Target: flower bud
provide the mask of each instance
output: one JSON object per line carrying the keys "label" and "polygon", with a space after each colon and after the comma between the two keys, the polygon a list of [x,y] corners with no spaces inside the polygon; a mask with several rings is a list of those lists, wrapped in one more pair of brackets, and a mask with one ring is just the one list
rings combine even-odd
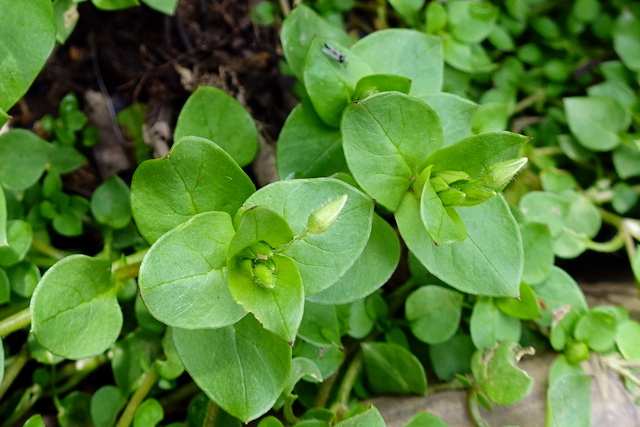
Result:
{"label": "flower bud", "polygon": [[253,272],[254,276],[253,279],[255,283],[264,288],[269,289],[274,289],[276,282],[275,269],[269,266],[262,263],[256,263],[253,268]]}
{"label": "flower bud", "polygon": [[488,167],[482,178],[485,184],[491,187],[501,187],[507,184],[523,166],[527,163],[528,159],[525,157],[510,160],[493,164]]}
{"label": "flower bud", "polygon": [[456,206],[466,198],[466,194],[461,191],[453,189],[449,189],[447,190],[441,191],[437,193],[444,207],[451,206]]}
{"label": "flower bud", "polygon": [[449,188],[449,186],[447,182],[443,179],[439,177],[434,177],[429,180],[431,186],[436,193],[450,189]]}
{"label": "flower bud", "polygon": [[307,225],[308,232],[312,234],[321,234],[328,230],[334,223],[346,203],[348,197],[346,194],[327,203],[312,213],[309,217]]}
{"label": "flower bud", "polygon": [[458,181],[467,181],[472,178],[466,172],[453,170],[444,170],[442,171],[434,171],[432,174],[433,177],[437,177],[441,178],[448,184],[452,184]]}

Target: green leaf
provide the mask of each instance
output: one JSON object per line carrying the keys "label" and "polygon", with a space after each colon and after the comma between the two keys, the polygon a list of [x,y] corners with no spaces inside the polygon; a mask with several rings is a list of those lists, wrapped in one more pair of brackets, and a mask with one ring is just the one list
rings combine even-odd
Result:
{"label": "green leaf", "polygon": [[123,180],[116,175],[112,175],[93,192],[91,199],[91,211],[97,222],[115,229],[120,229],[126,227],[129,223],[131,219],[130,194],[129,188]]}
{"label": "green leaf", "polygon": [[118,10],[136,6],[139,4],[138,0],[91,0],[94,5],[99,9],[106,10]]}
{"label": "green leaf", "polygon": [[579,427],[591,425],[591,377],[585,373],[577,372],[569,372],[559,376],[550,382],[547,392],[547,401],[546,426],[553,427]]}
{"label": "green leaf", "polygon": [[167,156],[161,159],[145,161],[137,169],[134,175],[131,188],[131,207],[133,215],[140,232],[146,240],[152,243],[165,233],[198,213],[213,211],[224,211],[233,216],[249,195],[255,191],[255,187],[249,178],[238,166],[226,152],[210,141],[197,137],[184,137],[176,142]]}
{"label": "green leaf", "polygon": [[363,77],[372,73],[368,65],[344,45],[330,39],[316,36],[311,42],[307,53],[303,72],[305,87],[316,112],[323,122],[332,127],[339,127],[343,110],[352,99],[358,81]]}
{"label": "green leaf", "polygon": [[298,79],[302,80],[305,59],[310,45],[315,36],[325,37],[346,46],[350,44],[350,39],[344,30],[331,24],[323,19],[308,6],[300,4],[284,19],[280,35],[283,53],[294,74]]}
{"label": "green leaf", "polygon": [[[0,163],[0,183],[6,190],[23,190],[29,187],[39,180],[45,168],[51,147],[51,144],[43,140],[33,133],[23,129],[14,129],[0,135],[0,158],[3,160]],[[2,3],[0,3],[0,11],[2,7]]]}
{"label": "green leaf", "polygon": [[351,172],[358,183],[365,191],[383,205],[393,211],[397,208],[413,181],[422,171],[421,165],[428,156],[441,147],[443,135],[439,119],[434,111],[423,102],[403,94],[393,92],[376,94],[358,103],[349,105],[345,111],[342,123],[343,144],[346,158]]}
{"label": "green leaf", "polygon": [[420,412],[413,416],[403,427],[450,427],[447,423],[439,417],[433,414],[424,412]]}
{"label": "green leaf", "polygon": [[540,192],[532,191],[524,195],[520,200],[519,206],[527,221],[532,222],[545,223],[549,228],[553,241],[554,252],[559,256],[565,258],[572,258],[577,256],[587,248],[585,239],[590,239],[595,237],[601,226],[601,216],[596,206],[589,200],[575,191],[569,190],[560,193]]}
{"label": "green leaf", "polygon": [[440,344],[436,344],[429,346],[429,356],[431,363],[438,378],[442,380],[452,380],[458,374],[462,375],[471,372],[470,363],[473,355],[476,349],[470,336],[459,332],[449,340]]}
{"label": "green leaf", "polygon": [[621,144],[613,150],[613,154],[612,156],[615,169],[620,178],[625,179],[636,176],[640,176],[640,147],[636,144]]}
{"label": "green leaf", "polygon": [[352,48],[352,52],[369,64],[374,74],[385,74],[402,76],[411,80],[410,95],[418,95],[442,91],[443,73],[443,58],[442,43],[440,38],[428,35],[418,31],[406,29],[385,29],[379,31],[375,31],[357,41]]}
{"label": "green leaf", "polygon": [[465,0],[446,3],[448,22],[451,29],[451,34],[459,41],[467,43],[478,43],[485,39],[493,30],[499,14],[499,9],[490,3],[484,2],[466,1]]}
{"label": "green leaf", "polygon": [[176,9],[179,2],[179,0],[142,0],[140,1],[153,9],[168,15],[174,15]]}
{"label": "green leaf", "polygon": [[474,377],[482,390],[492,402],[501,405],[510,405],[518,402],[528,395],[533,385],[533,379],[525,372],[515,366],[522,355],[528,353],[515,342],[504,341],[490,349],[480,349],[474,354],[471,366]]}
{"label": "green leaf", "polygon": [[631,114],[614,98],[595,96],[588,97],[572,97],[563,99],[570,129],[580,144],[589,149],[596,151],[610,151],[620,144],[618,133],[626,131],[631,122]]}
{"label": "green leaf", "polygon": [[79,391],[73,391],[64,397],[58,404],[58,422],[61,427],[71,427],[91,425],[90,406],[91,397],[87,393]]}
{"label": "green leaf", "polygon": [[121,391],[116,387],[109,384],[98,389],[92,396],[90,406],[91,419],[96,427],[110,427],[114,425],[118,414],[125,405],[127,401],[126,398]]}
{"label": "green leaf", "polygon": [[542,312],[542,317],[539,321],[545,325],[550,326],[552,322],[552,312],[557,309],[567,304],[574,308],[580,313],[585,313],[587,310],[587,305],[585,297],[575,280],[563,270],[554,266],[546,279],[540,283],[535,285],[534,291],[540,301],[544,302]]}
{"label": "green leaf", "polygon": [[389,2],[394,9],[402,16],[408,19],[413,18],[423,7],[425,3],[425,0],[389,0]]}
{"label": "green leaf", "polygon": [[614,49],[628,68],[635,71],[640,71],[640,21],[628,8],[623,8],[620,15],[617,20],[613,32],[613,43]]}
{"label": "green leaf", "polygon": [[[269,251],[293,241],[294,236],[286,220],[276,213],[264,206],[255,206],[246,210],[240,215],[236,216],[236,221],[239,222],[236,228],[236,232],[230,243],[227,257],[230,258],[237,255],[241,251],[261,242],[266,243]],[[261,254],[264,256],[269,256],[272,254]]]}
{"label": "green leaf", "polygon": [[342,326],[335,306],[328,306],[317,304],[306,300],[304,308],[304,312],[298,335],[302,339],[310,343],[320,347],[342,347],[340,340],[342,333]]}
{"label": "green leaf", "polygon": [[53,5],[56,22],[56,41],[61,44],[64,44],[74,30],[80,15],[77,10],[77,3],[72,0],[55,0]]}
{"label": "green leaf", "polygon": [[30,298],[32,295],[37,285],[41,278],[41,274],[39,268],[34,264],[28,261],[22,261],[6,269],[6,272],[12,288],[13,292],[25,298]]}
{"label": "green leaf", "polygon": [[501,311],[509,316],[519,319],[530,320],[537,319],[540,315],[540,307],[535,294],[531,288],[527,283],[522,282],[520,286],[520,299],[506,298],[502,298],[495,301],[497,306]]}
{"label": "green leaf", "polygon": [[416,210],[407,211],[407,215],[396,215],[399,230],[408,247],[431,273],[449,285],[461,291],[482,295],[512,297],[517,297],[522,273],[523,263],[522,243],[515,220],[503,197],[495,197],[487,202],[471,207],[458,208],[458,211],[468,232],[468,238],[463,241],[437,247],[421,225],[421,220]]}
{"label": "green leaf", "polygon": [[73,146],[69,146],[57,144],[53,144],[49,158],[49,163],[51,168],[62,174],[71,172],[77,169],[88,161],[85,156]]}
{"label": "green leaf", "polygon": [[0,186],[0,247],[4,247],[8,246],[7,233],[7,206],[5,192],[2,186]]}
{"label": "green leaf", "polygon": [[17,263],[23,260],[30,248],[33,240],[33,233],[31,224],[25,221],[19,220],[11,220],[7,222],[7,238],[8,246],[0,247],[0,266],[4,267],[8,267]]}
{"label": "green leaf", "polygon": [[463,296],[458,292],[434,285],[421,287],[409,295],[405,304],[405,317],[409,321],[411,330],[418,339],[429,344],[436,344],[444,342],[452,338],[459,326],[462,309]]}
{"label": "green leaf", "polygon": [[453,94],[442,92],[415,96],[419,99],[427,103],[437,114],[440,119],[443,130],[444,141],[442,146],[447,147],[460,140],[471,136],[471,124],[472,118],[480,105],[461,97]]}
{"label": "green leaf", "polygon": [[8,122],[11,117],[4,111],[0,107],[0,128],[1,128]]}
{"label": "green leaf", "polygon": [[345,358],[345,355],[342,350],[336,347],[318,347],[303,340],[296,340],[294,350],[294,356],[299,357],[304,357],[312,361],[319,369],[322,375],[322,380],[324,381],[336,372],[343,362]]}
{"label": "green leaf", "polygon": [[554,262],[553,244],[550,229],[547,225],[533,222],[520,224],[520,232],[523,240],[524,258],[524,267],[522,280],[529,284],[535,284],[545,279],[549,274]]}
{"label": "green leaf", "polygon": [[209,86],[200,86],[188,99],[182,109],[178,118],[174,134],[175,141],[183,137],[195,136],[204,138],[214,142],[221,148],[226,151],[239,166],[245,166],[252,162],[258,150],[258,141],[257,130],[252,118],[246,110],[242,107],[238,101],[220,89]]}
{"label": "green leaf", "polygon": [[186,368],[198,386],[213,400],[228,413],[246,422],[256,418],[270,409],[285,387],[290,376],[291,364],[291,348],[287,342],[262,328],[252,315],[248,315],[238,323],[223,328],[194,330],[174,329],[174,339],[180,356]]}
{"label": "green leaf", "polygon": [[366,297],[385,284],[397,267],[400,257],[400,243],[397,235],[392,227],[378,215],[374,214],[372,224],[371,234],[363,251],[355,262],[337,282],[321,292],[308,298],[310,301],[322,304],[345,304]]}
{"label": "green leaf", "polygon": [[278,174],[281,179],[306,178],[329,176],[335,173],[348,171],[342,147],[340,132],[336,129],[328,126],[320,119],[309,101],[305,99],[295,107],[287,119],[279,135],[276,147],[277,153],[276,158]]}
{"label": "green leaf", "polygon": [[112,350],[111,367],[117,386],[127,395],[135,391],[139,385],[141,378],[151,367],[151,363],[161,355],[160,337],[155,333],[143,330],[138,330],[119,340],[113,345]]}
{"label": "green leaf", "polygon": [[469,44],[457,41],[450,35],[445,35],[442,37],[444,58],[446,63],[455,69],[467,73],[484,73],[492,70],[494,66],[492,65],[491,60],[484,48],[479,44]]}
{"label": "green leaf", "polygon": [[207,212],[198,215],[162,236],[151,248],[145,257],[140,268],[139,279],[140,294],[153,316],[167,325],[188,329],[209,328],[217,328],[233,324],[242,318],[246,313],[231,297],[227,283],[226,271],[227,251],[235,232],[229,215],[223,212]]}
{"label": "green leaf", "polygon": [[369,409],[367,411],[354,416],[348,419],[335,424],[336,427],[356,427],[360,426],[377,427],[383,427],[386,425],[381,413],[373,406]]}
{"label": "green leaf", "polygon": [[46,426],[41,415],[37,414],[38,415],[33,415],[27,420],[23,426],[24,427],[46,427]]}
{"label": "green leaf", "polygon": [[[516,159],[520,157],[519,153],[521,148],[529,139],[525,136],[508,132],[493,132],[472,136],[464,139],[452,145],[435,152],[424,163],[433,166],[432,172],[451,170],[463,171],[473,178],[482,180],[490,166],[494,164]],[[503,184],[495,188],[491,186],[494,190],[498,191],[510,181],[506,180]]]}
{"label": "green leaf", "polygon": [[630,320],[622,322],[618,325],[615,338],[616,344],[621,353],[626,360],[635,361],[640,361],[640,324],[635,321]]}
{"label": "green leaf", "polygon": [[247,311],[253,313],[257,320],[268,330],[290,342],[294,341],[301,321],[304,307],[304,291],[301,279],[295,264],[290,258],[280,255],[276,255],[269,259],[276,265],[273,274],[275,282],[272,288],[266,288],[257,284],[251,272],[241,267],[229,269],[228,276],[230,295]]}
{"label": "green leaf", "polygon": [[178,378],[184,371],[184,366],[179,358],[173,337],[173,328],[168,328],[161,342],[166,360],[156,360],[155,362],[159,375],[163,378],[170,380]]}
{"label": "green leaf", "polygon": [[387,74],[372,74],[363,77],[358,81],[354,91],[354,100],[360,100],[376,93],[394,91],[408,94],[411,86],[411,80],[405,77]]}
{"label": "green leaf", "polygon": [[33,295],[31,305],[32,329],[38,342],[54,354],[70,359],[80,359],[97,355],[108,349],[111,344],[115,342],[121,330],[123,318],[116,296],[117,289],[111,281],[111,263],[106,260],[97,259],[82,255],[71,255],[58,262],[44,274]]}
{"label": "green leaf", "polygon": [[164,417],[164,410],[161,404],[156,399],[150,398],[144,400],[136,410],[133,421],[133,427],[155,427]]}
{"label": "green leaf", "polygon": [[427,390],[427,380],[424,370],[418,359],[406,349],[396,344],[375,342],[369,343],[362,342],[361,347],[363,352],[365,372],[372,388],[376,393],[405,394],[409,393],[422,394]]}
{"label": "green leaf", "polygon": [[[12,0],[0,0],[0,13],[3,23],[0,29],[0,38],[3,42],[0,48],[0,58],[2,58],[2,65],[0,69],[0,80],[2,84],[0,88],[0,109],[7,111],[24,95],[44,66],[55,44],[56,27],[51,0],[36,0],[25,2],[16,2]],[[0,155],[4,162],[5,157]]]}
{"label": "green leaf", "polygon": [[4,364],[5,360],[4,355],[4,347],[1,336],[0,338],[0,384],[3,380],[4,376],[4,369],[5,371]]}
{"label": "green leaf", "polygon": [[[369,238],[373,213],[373,205],[372,200],[359,191],[340,180],[329,178],[319,179],[279,181],[264,187],[250,197],[243,206],[243,210],[259,205],[264,205],[284,218],[295,235],[301,237],[288,246],[281,248],[280,252],[294,261],[302,278],[306,297],[315,294],[329,287],[342,277],[360,256]],[[328,202],[346,194],[348,200],[334,223],[326,232],[319,234],[309,234],[307,228],[308,219],[311,214]]]}
{"label": "green leaf", "polygon": [[518,342],[521,334],[521,325],[518,319],[507,315],[498,309],[490,298],[481,298],[475,304],[471,316],[469,328],[474,345],[478,348],[491,348],[499,341],[511,341]]}
{"label": "green leaf", "polygon": [[322,374],[316,364],[312,360],[302,357],[294,357],[292,360],[292,365],[291,374],[285,392],[292,391],[295,385],[303,378],[308,381],[317,383],[322,382]]}
{"label": "green leaf", "polygon": [[614,191],[613,198],[611,202],[614,209],[617,213],[622,214],[627,212],[636,205],[639,199],[638,195],[635,190],[632,186],[624,182],[619,182],[614,185],[613,189]]}
{"label": "green leaf", "polygon": [[53,219],[52,224],[55,230],[62,235],[73,237],[82,234],[82,220],[79,213],[75,210],[69,207],[64,207]]}
{"label": "green leaf", "polygon": [[467,231],[457,211],[451,206],[444,206],[442,200],[427,178],[426,182],[422,189],[422,193],[419,199],[419,207],[417,206],[418,202],[416,193],[411,192],[407,192],[396,212],[396,217],[407,217],[415,215],[412,211],[419,208],[420,219],[426,231],[436,245],[444,245],[456,242],[464,241],[467,237]]}
{"label": "green leaf", "polygon": [[576,325],[574,331],[574,335],[576,340],[585,342],[592,350],[602,353],[604,353],[612,349],[615,343],[617,322],[615,316],[609,313],[594,311],[591,311],[581,316]]}

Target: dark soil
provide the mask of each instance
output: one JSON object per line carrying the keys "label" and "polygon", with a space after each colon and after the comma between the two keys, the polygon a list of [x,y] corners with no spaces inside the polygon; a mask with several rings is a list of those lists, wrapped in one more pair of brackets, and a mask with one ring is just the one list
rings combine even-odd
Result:
{"label": "dark soil", "polygon": [[[82,102],[88,91],[97,91],[107,95],[116,112],[135,103],[145,103],[148,108],[147,124],[165,121],[173,129],[180,110],[191,92],[201,85],[215,86],[234,96],[254,118],[263,140],[273,146],[284,121],[295,103],[287,86],[293,83],[279,76],[278,65],[281,58],[277,25],[272,27],[259,27],[249,19],[251,1],[219,0],[181,0],[174,16],[167,16],[143,6],[116,12],[99,11],[89,1],[79,6],[80,19],[70,39],[54,51],[45,68],[23,100],[9,112],[14,116],[13,126],[30,127],[46,113],[57,115],[59,100],[69,92],[74,92]],[[94,154],[91,165],[75,173],[74,186],[82,188],[88,193],[107,177],[102,172],[109,169],[100,163],[110,161]],[[124,146],[130,161],[130,170],[115,169],[125,179],[135,168],[134,155],[123,139],[110,143]]]}

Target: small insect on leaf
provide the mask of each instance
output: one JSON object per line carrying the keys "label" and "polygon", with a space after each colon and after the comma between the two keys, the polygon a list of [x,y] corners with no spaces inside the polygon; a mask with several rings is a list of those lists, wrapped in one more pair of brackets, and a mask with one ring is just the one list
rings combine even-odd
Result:
{"label": "small insect on leaf", "polygon": [[345,61],[345,57],[337,50],[326,43],[324,43],[324,46],[321,51],[336,61],[340,63],[342,63]]}

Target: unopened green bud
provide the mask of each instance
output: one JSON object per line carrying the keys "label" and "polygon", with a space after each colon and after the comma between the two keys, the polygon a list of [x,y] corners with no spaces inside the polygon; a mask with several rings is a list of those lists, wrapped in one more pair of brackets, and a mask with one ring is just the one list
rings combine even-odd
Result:
{"label": "unopened green bud", "polygon": [[461,191],[453,189],[448,189],[437,193],[444,207],[451,206],[456,206],[466,198],[466,194]]}
{"label": "unopened green bud", "polygon": [[450,189],[449,188],[449,186],[445,180],[439,177],[434,177],[436,178],[431,178],[429,181],[432,187],[436,193]]}
{"label": "unopened green bud", "polygon": [[452,184],[459,181],[467,181],[471,179],[470,175],[465,172],[461,171],[451,170],[445,170],[443,171],[434,171],[432,174],[433,177],[437,177],[441,178],[448,184]]}
{"label": "unopened green bud", "polygon": [[253,272],[254,276],[253,278],[255,283],[264,288],[269,289],[274,289],[276,282],[275,270],[269,266],[261,263],[254,264]]}
{"label": "unopened green bud", "polygon": [[525,156],[521,158],[510,160],[493,164],[488,167],[482,178],[485,184],[492,188],[501,187],[507,184],[516,174],[526,164],[528,160]]}
{"label": "unopened green bud", "polygon": [[496,192],[488,188],[479,186],[473,187],[468,187],[463,190],[467,197],[467,198],[474,199],[482,201],[486,201],[496,196],[497,194]]}
{"label": "unopened green bud", "polygon": [[314,234],[320,234],[326,232],[334,223],[346,203],[348,197],[346,194],[327,203],[312,213],[309,217],[307,227],[309,233]]}
{"label": "unopened green bud", "polygon": [[565,348],[564,351],[565,356],[569,362],[576,364],[585,361],[589,358],[590,352],[588,346],[583,342],[570,341]]}
{"label": "unopened green bud", "polygon": [[264,241],[260,241],[253,244],[249,247],[253,258],[265,260],[270,258],[273,254],[273,248]]}

